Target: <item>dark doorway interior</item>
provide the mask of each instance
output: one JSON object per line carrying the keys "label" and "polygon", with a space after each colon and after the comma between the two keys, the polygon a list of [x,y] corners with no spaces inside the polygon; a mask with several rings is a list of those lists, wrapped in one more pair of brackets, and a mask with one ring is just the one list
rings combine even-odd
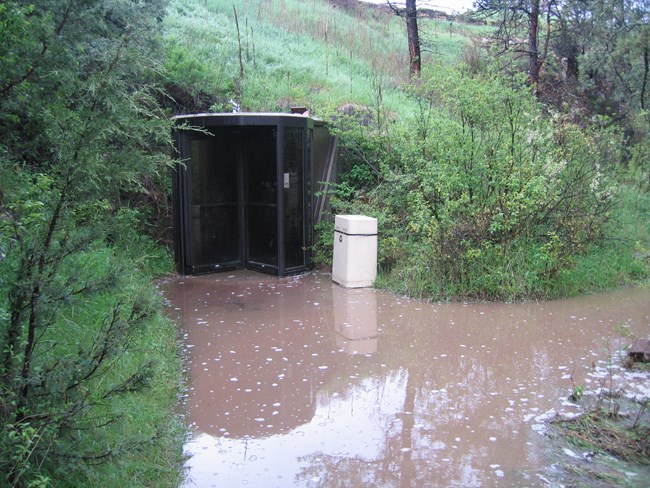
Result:
{"label": "dark doorway interior", "polygon": [[[200,126],[202,130],[178,130],[176,136],[177,147],[185,164],[176,170],[174,182],[177,263],[181,274],[198,274],[240,268],[252,269],[282,276],[305,271],[311,267],[309,249],[312,241],[311,168],[313,124],[309,118],[295,116],[275,117],[239,117],[223,115],[187,116],[192,126]],[[242,120],[248,123],[227,126],[223,123]]]}
{"label": "dark doorway interior", "polygon": [[195,134],[190,137],[190,180],[188,188],[191,199],[191,233],[193,237],[190,243],[192,272],[196,273],[209,272],[218,269],[278,267],[276,146],[275,127],[243,127],[222,128],[209,134]]}

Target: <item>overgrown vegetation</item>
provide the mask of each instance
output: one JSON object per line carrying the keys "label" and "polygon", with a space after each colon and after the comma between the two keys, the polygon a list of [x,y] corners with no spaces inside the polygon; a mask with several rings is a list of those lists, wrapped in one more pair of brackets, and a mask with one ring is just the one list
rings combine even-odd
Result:
{"label": "overgrown vegetation", "polygon": [[[335,189],[334,212],[366,213],[380,219],[380,285],[417,297],[440,299],[465,297],[509,300],[566,296],[610,287],[647,277],[650,230],[647,225],[648,206],[647,123],[638,105],[628,106],[624,124],[613,112],[597,110],[605,105],[592,98],[588,83],[580,84],[567,77],[553,50],[577,18],[553,18],[552,37],[540,66],[540,87],[532,92],[515,42],[508,51],[489,41],[487,28],[456,25],[455,30],[446,32],[454,22],[420,19],[425,55],[421,77],[409,83],[404,21],[385,12],[351,5],[335,8],[327,2],[250,2],[237,8],[243,66],[240,70],[235,14],[230,3],[214,0],[201,4],[180,0],[173,3],[167,22],[167,49],[175,63],[168,68],[179,75],[175,86],[184,86],[182,109],[229,111],[231,98],[250,110],[284,110],[291,105],[304,105],[330,122],[342,146],[341,180]],[[330,259],[332,225],[320,224],[316,260],[327,267]],[[526,36],[526,23],[514,18],[507,31],[514,41]],[[206,86],[211,73],[219,73],[219,91]],[[597,46],[599,27],[591,26],[592,43]],[[220,42],[202,42],[204,36],[226,38]]]}
{"label": "overgrown vegetation", "polygon": [[[3,483],[16,486],[55,485],[173,485],[179,480],[180,432],[172,413],[179,373],[172,326],[160,316],[161,304],[150,283],[151,276],[171,270],[167,248],[170,113],[231,110],[231,100],[247,111],[273,111],[300,104],[329,121],[342,146],[341,181],[335,186],[334,211],[374,215],[380,221],[380,285],[423,298],[521,299],[566,296],[648,278],[650,262],[650,146],[648,114],[648,23],[646,2],[621,2],[613,12],[607,2],[566,2],[540,30],[546,50],[533,90],[517,49],[528,28],[515,9],[506,30],[511,39],[490,40],[488,34],[505,30],[433,19],[420,19],[424,69],[420,77],[410,81],[404,21],[388,13],[342,1],[298,0],[232,2],[224,0],[91,0],[85,1],[13,0],[0,3],[0,336],[0,467]],[[316,256],[328,265],[332,225],[321,223]]]}
{"label": "overgrown vegetation", "polygon": [[[408,81],[408,58],[403,21],[387,12],[378,11],[350,2],[348,8],[334,6],[338,3],[319,0],[248,1],[235,3],[225,0],[174,0],[171,4],[165,22],[166,65],[170,82],[168,90],[176,99],[175,109],[181,112],[231,111],[230,98],[239,103],[244,111],[286,111],[292,105],[303,105],[320,115],[346,104],[373,105],[377,88],[381,87],[384,103],[396,111],[407,111],[408,101],[400,88]],[[430,20],[420,24],[426,36],[426,61],[433,56],[454,63],[462,49],[469,41],[467,31],[479,32],[481,27],[467,26],[462,30],[456,26],[450,32],[449,21]],[[243,72],[240,71],[237,27],[235,21],[235,10],[239,21]]]}
{"label": "overgrown vegetation", "polygon": [[161,315],[162,304],[150,281],[155,269],[169,269],[169,256],[145,232],[147,191],[151,182],[164,178],[171,162],[168,156],[170,124],[159,107],[156,83],[159,54],[155,33],[164,10],[163,2],[53,2],[46,0],[26,3],[16,1],[0,3],[0,132],[3,136],[0,151],[0,420],[0,484],[12,486],[150,485],[171,486],[178,482],[182,429],[174,414],[180,372],[176,351],[174,326]]}
{"label": "overgrown vegetation", "polygon": [[[621,376],[629,375],[626,382],[641,381],[641,374],[649,370],[648,363],[635,363],[628,357],[622,364],[629,371],[623,371],[617,367],[617,371],[611,371],[615,363],[608,365],[606,374],[596,383],[598,390],[587,389],[580,385],[574,387],[568,400],[581,405],[583,412],[571,418],[559,418],[551,421],[549,434],[563,445],[570,446],[564,448],[565,460],[558,463],[558,467],[567,476],[563,481],[571,482],[577,477],[578,483],[593,486],[645,486],[647,482],[647,474],[650,468],[650,403],[647,396],[633,395],[619,384]],[[613,361],[622,361],[619,354]],[[576,449],[580,454],[575,453],[570,449]]]}
{"label": "overgrown vegetation", "polygon": [[[650,237],[648,225],[648,151],[644,140],[650,126],[642,108],[644,93],[640,75],[607,78],[609,62],[622,66],[631,61],[631,51],[621,54],[596,70],[586,71],[584,83],[564,79],[548,51],[544,60],[549,69],[536,74],[537,85],[530,89],[530,78],[518,61],[522,52],[508,40],[509,49],[495,51],[489,42],[482,49],[478,41],[466,47],[464,61],[452,67],[441,63],[431,64],[411,86],[409,112],[395,116],[382,104],[380,91],[370,119],[352,118],[336,122],[349,170],[336,190],[335,211],[370,214],[380,220],[380,285],[421,298],[452,298],[505,299],[550,298],[587,292],[647,278]],[[635,101],[620,105],[621,111],[602,110],[586,78],[605,76],[611,85],[641,92]],[[631,34],[647,28],[634,5],[628,5],[619,22],[630,27],[619,31],[610,24],[591,28],[590,33],[606,31],[624,46]],[[503,2],[498,4],[515,17],[508,26],[510,38],[525,37],[527,23],[515,18],[526,13],[525,2],[516,2],[520,11]],[[549,23],[550,32],[560,34],[571,28],[564,17],[565,24]],[[594,36],[586,52],[594,52],[606,36]],[[573,61],[587,64],[593,59],[586,55]],[[636,63],[644,54],[643,46],[636,50]]]}
{"label": "overgrown vegetation", "polygon": [[[621,191],[621,169],[622,133],[614,127],[607,127],[598,121],[577,125],[569,116],[547,109],[531,95],[524,78],[490,70],[476,75],[467,67],[450,68],[437,65],[426,71],[410,93],[418,108],[411,117],[384,130],[380,127],[365,128],[355,124],[342,124],[341,135],[351,169],[337,189],[336,211],[376,215],[380,224],[380,283],[403,293],[426,298],[452,298],[456,297],[514,299],[564,296],[647,276],[647,265],[641,255],[648,242],[647,227],[636,230],[635,241],[626,236],[622,218],[644,221],[647,201],[641,190],[629,185]],[[633,194],[638,202],[623,202]]]}

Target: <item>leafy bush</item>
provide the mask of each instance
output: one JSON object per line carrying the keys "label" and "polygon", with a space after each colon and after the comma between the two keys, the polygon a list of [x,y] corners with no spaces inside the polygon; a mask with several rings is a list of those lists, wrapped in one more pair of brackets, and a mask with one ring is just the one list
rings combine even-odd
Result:
{"label": "leafy bush", "polygon": [[[420,110],[388,134],[358,128],[341,132],[341,137],[365,154],[365,158],[352,158],[352,166],[334,201],[336,210],[366,213],[379,219],[381,237],[380,260],[384,283],[393,283],[400,291],[425,297],[524,298],[549,296],[557,279],[574,266],[577,258],[592,251],[594,245],[610,236],[606,227],[615,206],[615,169],[620,161],[621,135],[601,126],[579,127],[559,114],[546,113],[529,91],[524,79],[494,73],[479,77],[464,69],[435,66],[425,73],[411,94]],[[367,167],[378,171],[373,181],[358,176],[368,174]],[[360,131],[368,140],[359,143]]]}
{"label": "leafy bush", "polygon": [[40,0],[25,8],[20,1],[0,4],[1,43],[0,62],[4,67],[18,52],[20,61],[0,73],[0,135],[0,279],[0,485],[22,486],[103,484],[124,485],[134,475],[142,484],[178,482],[180,445],[173,412],[179,375],[173,326],[161,317],[161,301],[150,284],[152,270],[170,266],[164,253],[142,254],[155,249],[150,238],[140,236],[144,211],[131,203],[149,191],[147,183],[166,173],[172,163],[168,155],[171,124],[158,105],[159,90],[153,81],[157,76],[158,56],[156,31],[164,6],[164,1],[124,2],[94,0],[78,4]]}

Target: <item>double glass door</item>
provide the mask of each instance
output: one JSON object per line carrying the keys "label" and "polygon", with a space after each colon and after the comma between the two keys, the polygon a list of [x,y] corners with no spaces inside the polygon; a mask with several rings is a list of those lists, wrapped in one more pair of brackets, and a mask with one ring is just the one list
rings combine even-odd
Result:
{"label": "double glass door", "polygon": [[[253,269],[283,276],[292,270],[306,266],[307,234],[304,221],[309,209],[305,209],[304,146],[304,130],[300,128],[284,128],[282,137],[278,138],[278,126],[255,126],[251,127],[222,127],[210,134],[194,133],[186,139],[185,197],[184,268],[182,272],[196,274],[239,268]],[[278,152],[278,140],[282,141],[282,150]]]}

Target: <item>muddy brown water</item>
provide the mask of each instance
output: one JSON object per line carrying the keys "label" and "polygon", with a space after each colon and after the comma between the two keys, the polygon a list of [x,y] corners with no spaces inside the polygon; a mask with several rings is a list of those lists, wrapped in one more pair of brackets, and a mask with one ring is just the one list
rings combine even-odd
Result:
{"label": "muddy brown water", "polygon": [[[187,418],[193,434],[186,444],[186,487],[447,486],[550,486],[553,472],[544,448],[543,420],[555,412],[576,409],[565,400],[573,387],[599,381],[593,369],[607,364],[613,351],[626,344],[621,331],[640,337],[650,334],[650,289],[629,289],[559,301],[515,304],[493,303],[426,303],[371,289],[344,289],[332,283],[328,274],[316,273],[281,279],[246,271],[197,277],[174,277],[161,286],[181,327],[188,356]],[[613,382],[625,382],[623,378],[613,375]]]}

